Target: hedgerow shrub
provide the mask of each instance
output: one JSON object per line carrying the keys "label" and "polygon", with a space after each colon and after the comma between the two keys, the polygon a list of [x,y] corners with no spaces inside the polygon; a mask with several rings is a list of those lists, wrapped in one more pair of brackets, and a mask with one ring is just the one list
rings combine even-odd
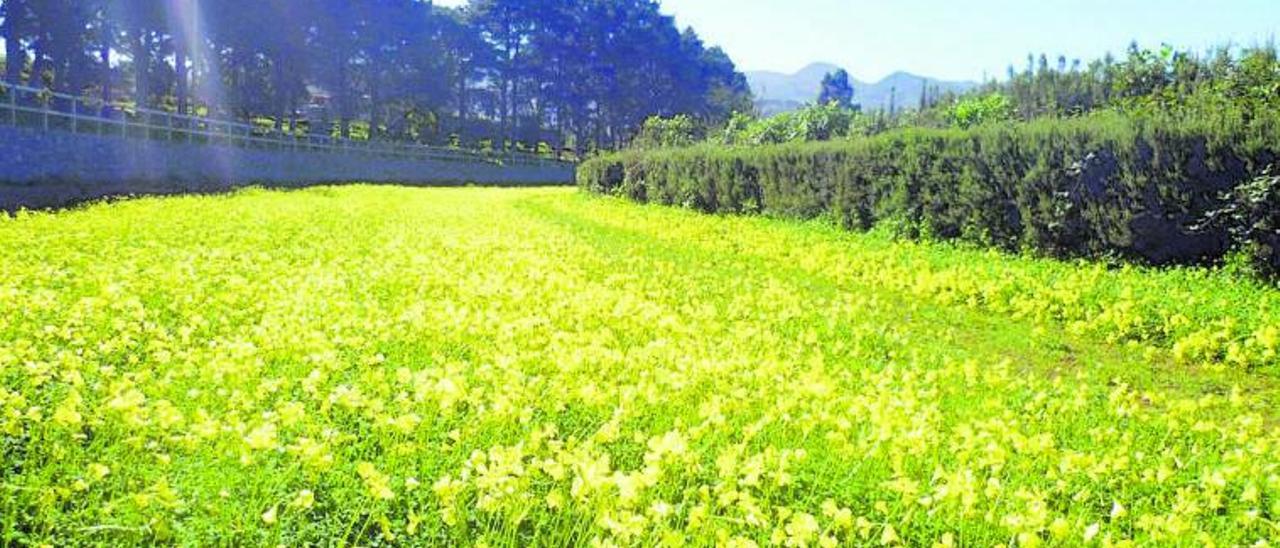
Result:
{"label": "hedgerow shrub", "polygon": [[752,147],[698,146],[681,149],[620,152],[586,161],[578,170],[579,185],[594,192],[623,195],[635,200],[686,206],[709,212],[759,212],[800,217],[830,214],[847,228],[864,229],[889,221],[913,236],[964,240],[1011,250],[1030,250],[1055,257],[1113,256],[1157,264],[1206,262],[1221,258],[1233,244],[1228,228],[1196,230],[1195,225],[1224,204],[1223,197],[1276,161],[1280,145],[1280,116],[1224,109],[1199,116],[1100,114],[1076,119],[1045,119],[1023,124],[987,125],[970,129],[909,129],[848,141]]}
{"label": "hedgerow shrub", "polygon": [[1225,206],[1209,213],[1204,226],[1210,230],[1226,230],[1248,261],[1251,270],[1264,276],[1275,278],[1280,277],[1280,176],[1267,174],[1237,187],[1223,198]]}

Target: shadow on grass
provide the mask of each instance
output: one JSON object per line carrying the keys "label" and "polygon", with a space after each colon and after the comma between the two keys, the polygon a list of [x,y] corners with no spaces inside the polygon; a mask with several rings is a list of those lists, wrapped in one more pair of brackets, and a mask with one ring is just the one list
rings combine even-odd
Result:
{"label": "shadow on grass", "polygon": [[374,185],[423,187],[428,188],[471,187],[517,188],[571,186],[571,182],[525,183],[475,183],[463,181],[442,181],[425,183],[335,180],[292,183],[207,181],[203,182],[151,181],[115,182],[108,183],[54,180],[17,184],[0,182],[0,212],[12,214],[20,210],[62,210],[100,202],[111,202],[149,196],[222,195],[246,188],[262,188],[276,190],[302,189],[321,186]]}

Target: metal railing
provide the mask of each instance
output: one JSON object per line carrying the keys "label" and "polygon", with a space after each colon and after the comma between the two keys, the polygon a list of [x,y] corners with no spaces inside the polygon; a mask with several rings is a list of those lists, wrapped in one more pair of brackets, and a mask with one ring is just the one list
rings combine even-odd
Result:
{"label": "metal railing", "polygon": [[389,158],[506,165],[528,165],[545,166],[568,165],[564,161],[526,153],[506,152],[489,152],[372,140],[360,140],[277,130],[273,128],[144,108],[124,108],[93,98],[79,97],[48,90],[0,82],[0,123],[42,129],[159,140],[171,142],[233,146],[251,149],[353,153]]}

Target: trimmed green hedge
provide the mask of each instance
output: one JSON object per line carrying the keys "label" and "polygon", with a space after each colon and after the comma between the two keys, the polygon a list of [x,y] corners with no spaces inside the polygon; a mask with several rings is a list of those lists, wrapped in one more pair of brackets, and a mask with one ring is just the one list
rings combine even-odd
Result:
{"label": "trimmed green hedge", "polygon": [[848,229],[865,229],[887,221],[915,238],[960,239],[1011,250],[1028,250],[1059,257],[1110,255],[1154,264],[1199,263],[1220,259],[1232,245],[1229,230],[1193,227],[1224,204],[1224,195],[1280,158],[1280,116],[1261,119],[1230,112],[1183,121],[1170,116],[1131,118],[1115,114],[955,130],[912,129],[852,141],[754,147],[701,146],[683,149],[621,152],[589,160],[578,168],[579,186],[594,192],[625,196],[638,201],[687,206],[708,212],[763,213],[800,217],[831,215]]}

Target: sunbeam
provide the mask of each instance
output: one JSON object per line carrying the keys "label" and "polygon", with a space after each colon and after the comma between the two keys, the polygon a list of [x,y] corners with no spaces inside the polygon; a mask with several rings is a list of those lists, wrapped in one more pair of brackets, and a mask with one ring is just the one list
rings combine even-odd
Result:
{"label": "sunbeam", "polygon": [[[194,98],[196,104],[203,104],[209,117],[217,118],[223,107],[225,95],[221,79],[219,61],[208,45],[208,30],[205,26],[206,19],[201,0],[165,0],[165,17],[173,31],[172,37],[175,53],[175,69],[178,79],[177,86],[184,86],[188,97]],[[238,150],[227,147],[211,147],[204,153],[214,155],[215,172],[208,175],[214,178],[224,178],[233,172],[233,165],[237,160]],[[188,115],[198,112],[194,107],[191,111],[181,113]]]}

